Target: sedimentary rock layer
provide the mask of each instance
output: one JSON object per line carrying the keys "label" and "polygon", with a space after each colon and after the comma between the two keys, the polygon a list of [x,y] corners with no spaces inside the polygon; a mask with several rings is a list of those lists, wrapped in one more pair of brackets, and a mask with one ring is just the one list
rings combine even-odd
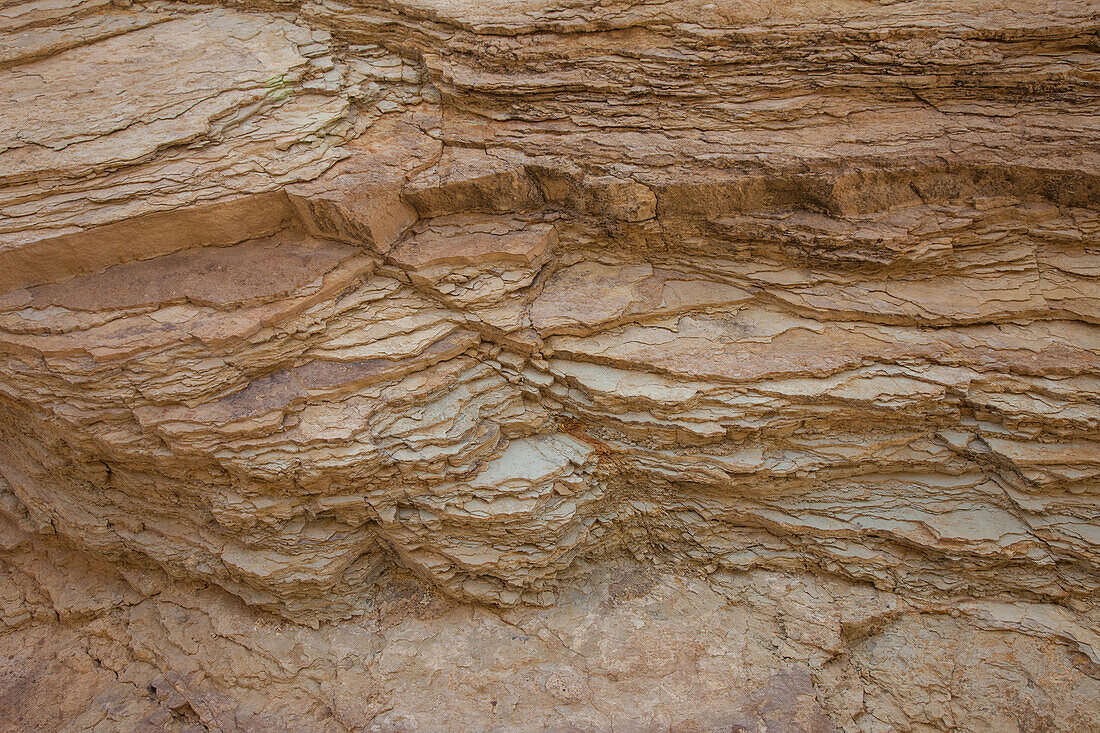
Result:
{"label": "sedimentary rock layer", "polygon": [[[31,2],[0,12],[0,117],[11,134],[0,150],[0,514],[5,578],[0,615],[12,650],[61,624],[56,650],[81,648],[152,698],[103,687],[133,710],[96,718],[77,694],[73,715],[40,725],[119,726],[141,718],[220,729],[447,729],[475,714],[476,728],[832,729],[1100,730],[1095,698],[1100,588],[1100,6],[1090,2],[735,3],[331,2],[231,4]],[[460,664],[445,640],[470,624],[541,641],[528,659],[503,637],[465,650],[511,660],[490,708],[472,712],[450,696],[423,708],[397,691],[404,676]],[[971,643],[1050,686],[981,704],[989,689],[1020,685],[966,660],[974,687],[932,694],[937,659]],[[667,664],[662,698],[644,669],[663,644],[691,649]],[[395,588],[441,610],[408,621],[386,603]],[[751,627],[719,654],[700,627]],[[601,599],[633,575],[648,577],[627,606]],[[58,595],[83,566],[104,585]],[[241,692],[251,686],[283,690],[271,708]],[[221,636],[248,647],[217,670]],[[519,692],[528,663],[537,665],[542,693]],[[288,640],[268,649],[250,618]],[[915,679],[897,667],[897,649],[914,658]],[[685,700],[714,693],[719,699],[693,711]],[[168,640],[178,622],[196,643]],[[358,633],[371,652],[347,651]],[[561,630],[583,617],[571,644]],[[746,682],[726,690],[734,667]]]}

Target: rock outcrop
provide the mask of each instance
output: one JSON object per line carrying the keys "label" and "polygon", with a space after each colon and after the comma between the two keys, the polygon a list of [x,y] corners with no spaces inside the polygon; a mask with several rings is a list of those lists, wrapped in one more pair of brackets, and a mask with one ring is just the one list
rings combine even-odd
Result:
{"label": "rock outcrop", "polygon": [[312,0],[203,4],[27,0],[0,10],[0,118],[9,134],[0,149],[0,719],[10,729],[121,730],[1100,730],[1100,5],[1072,0],[776,3]]}

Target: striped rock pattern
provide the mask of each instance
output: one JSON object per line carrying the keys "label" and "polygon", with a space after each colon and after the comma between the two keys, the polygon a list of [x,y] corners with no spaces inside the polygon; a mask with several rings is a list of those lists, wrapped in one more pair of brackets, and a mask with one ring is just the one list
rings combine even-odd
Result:
{"label": "striped rock pattern", "polygon": [[[594,671],[549,671],[541,692],[519,695],[501,729],[703,728],[787,730],[1099,730],[1100,584],[1100,7],[1091,1],[825,2],[813,7],[781,3],[310,0],[229,4],[27,0],[0,10],[0,117],[13,133],[0,148],[0,552],[10,583],[0,613],[11,640],[58,622],[79,640],[89,617],[112,630],[95,632],[169,681],[142,711],[165,724],[223,729],[446,729],[473,714],[489,730],[500,705],[472,714],[449,696],[417,713],[378,667],[321,711],[306,684],[266,712],[245,700],[233,674],[187,671],[152,630],[170,596],[207,595],[243,628],[254,617],[297,636],[301,655],[342,670],[338,637],[376,617],[398,585],[451,610],[415,624],[461,629],[463,608],[520,626],[567,627],[570,614],[589,614],[620,572],[656,578],[632,596],[668,612],[693,583],[728,615],[749,603],[763,648],[793,647],[743,674],[764,682],[724,708],[642,713],[621,687],[592,694]],[[932,667],[952,644],[984,644],[1042,676],[1059,665],[1058,688],[976,712],[989,691],[930,695],[865,640],[905,646]],[[111,596],[92,603],[58,595],[87,566]],[[356,685],[388,690],[389,708],[358,714]],[[618,630],[580,625],[577,649]],[[683,635],[704,615],[665,618]],[[191,608],[180,623],[203,626],[204,612]],[[258,670],[264,685],[300,683]]]}

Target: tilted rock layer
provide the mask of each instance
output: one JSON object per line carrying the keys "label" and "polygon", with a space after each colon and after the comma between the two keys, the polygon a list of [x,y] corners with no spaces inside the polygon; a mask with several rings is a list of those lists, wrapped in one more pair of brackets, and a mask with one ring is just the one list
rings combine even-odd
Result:
{"label": "tilted rock layer", "polygon": [[823,2],[321,0],[224,3],[30,0],[0,7],[0,377],[0,725],[12,730],[245,730],[1100,731],[1100,3],[1068,0],[830,0]]}

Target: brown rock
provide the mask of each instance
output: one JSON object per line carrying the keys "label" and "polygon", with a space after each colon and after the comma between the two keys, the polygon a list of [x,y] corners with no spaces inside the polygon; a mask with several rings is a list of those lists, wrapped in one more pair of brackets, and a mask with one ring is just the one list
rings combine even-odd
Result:
{"label": "brown rock", "polygon": [[447,1],[215,3],[17,0],[0,17],[0,377],[0,728],[15,730],[249,730],[1100,731],[1100,161],[1095,4],[1082,0],[849,3]]}

